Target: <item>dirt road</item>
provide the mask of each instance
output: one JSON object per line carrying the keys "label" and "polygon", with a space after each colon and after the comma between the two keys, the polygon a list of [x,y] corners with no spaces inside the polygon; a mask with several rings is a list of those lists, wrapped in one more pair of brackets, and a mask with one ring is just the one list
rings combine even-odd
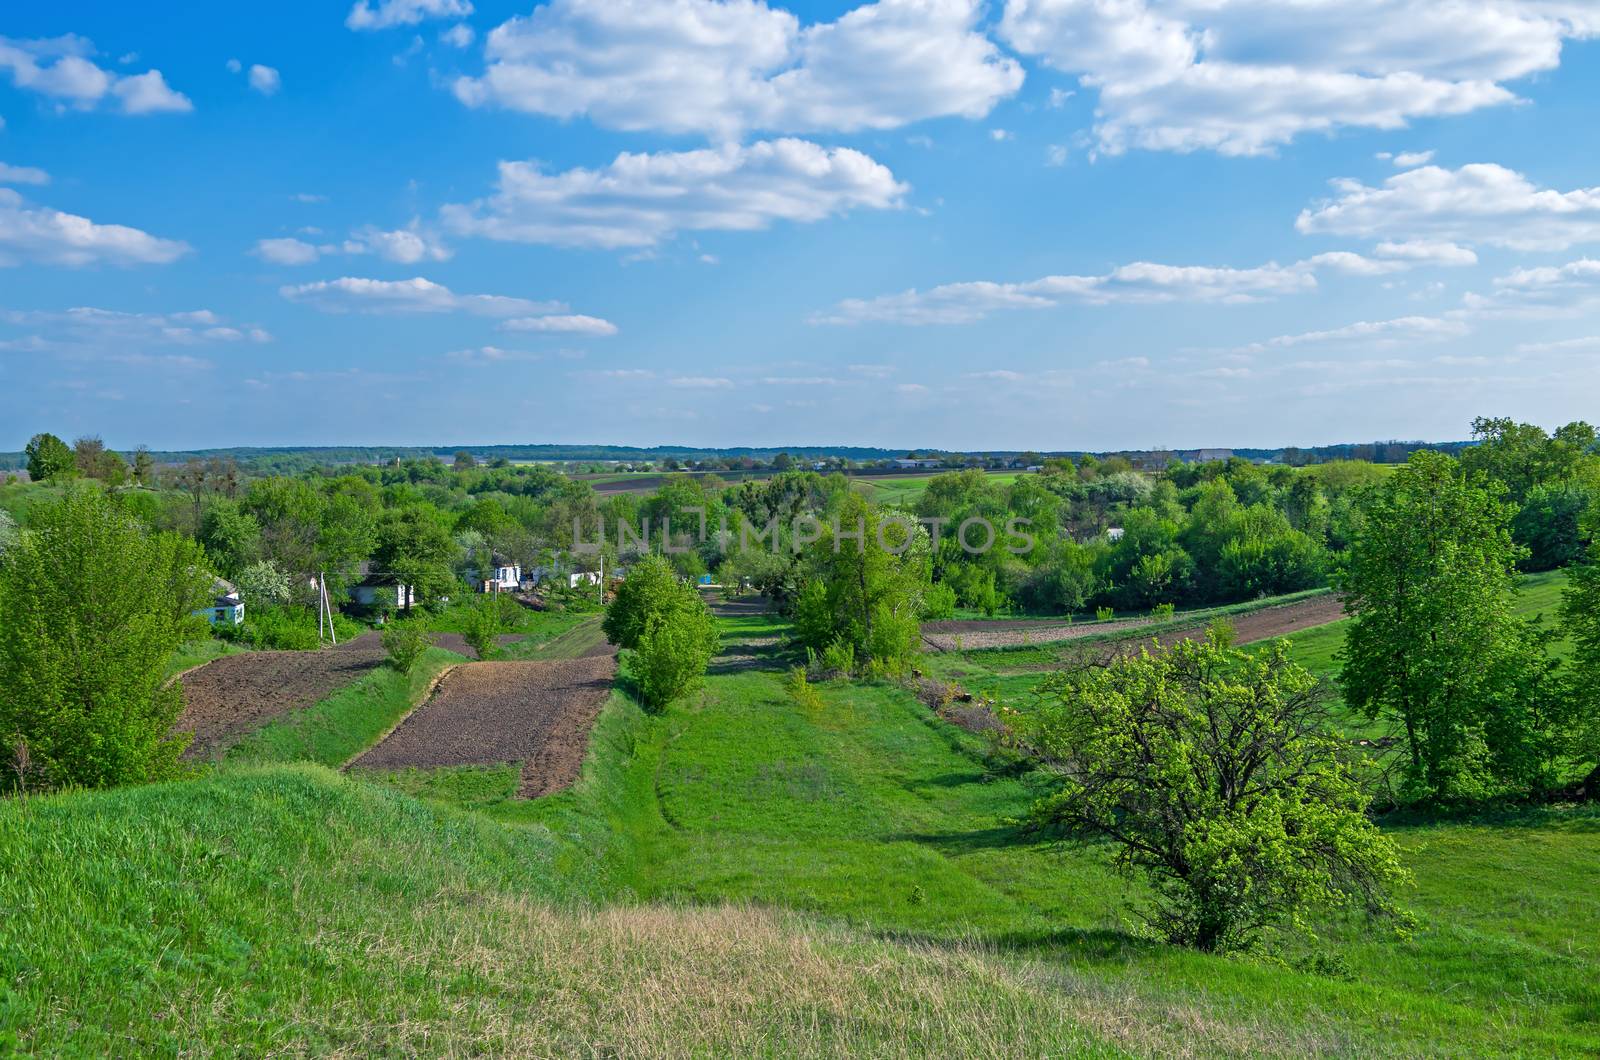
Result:
{"label": "dirt road", "polygon": [[[1117,622],[1068,624],[1047,620],[935,622],[923,626],[924,642],[935,651],[969,650],[1055,643],[1108,634],[1136,636],[1140,628],[1153,624],[1150,619],[1133,619]],[[1236,633],[1236,643],[1242,644],[1276,637],[1343,618],[1342,604],[1336,595],[1325,594],[1290,603],[1227,616]],[[1190,637],[1209,626],[1211,620],[1198,620],[1194,624],[1168,630],[1155,638],[1167,645]]]}

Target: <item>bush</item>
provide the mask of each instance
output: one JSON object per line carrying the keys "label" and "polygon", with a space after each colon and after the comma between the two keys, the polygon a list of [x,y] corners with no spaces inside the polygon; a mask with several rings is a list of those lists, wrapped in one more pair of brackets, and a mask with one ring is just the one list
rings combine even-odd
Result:
{"label": "bush", "polygon": [[630,664],[642,700],[649,709],[658,711],[698,688],[718,644],[714,618],[695,593],[692,606],[685,605],[653,618],[635,648]]}
{"label": "bush", "polygon": [[26,757],[44,785],[104,786],[160,779],[178,772],[178,757],[188,740],[171,732],[182,706],[181,686],[165,684],[166,663],[183,642],[203,628],[190,612],[212,602],[212,579],[198,544],[172,534],[148,534],[139,522],[96,489],[75,489],[31,514],[30,527],[0,560],[0,749],[7,759]]}
{"label": "bush", "polygon": [[1175,613],[1175,605],[1170,602],[1157,604],[1152,610],[1152,617],[1158,621],[1164,621],[1172,619]]}
{"label": "bush", "polygon": [[785,688],[796,705],[809,712],[818,712],[825,706],[820,695],[810,682],[805,667],[796,666],[791,668],[785,680]]}
{"label": "bush", "polygon": [[1115,614],[1114,609],[1108,606],[1101,606],[1096,609],[1096,620],[1102,622],[1108,622],[1112,620]]}
{"label": "bush", "polygon": [[923,619],[930,621],[948,620],[954,618],[957,602],[955,590],[943,582],[930,587],[923,595]]}
{"label": "bush", "polygon": [[431,638],[422,621],[414,619],[389,621],[382,632],[381,640],[392,667],[399,672],[409,674],[416,664],[431,645]]}
{"label": "bush", "polygon": [[[221,638],[247,644],[256,650],[316,650],[320,648],[318,614],[310,608],[263,605],[251,606],[247,602],[244,623],[238,627],[225,626],[218,629]],[[362,628],[339,615],[336,619],[336,630],[342,640],[358,635]]]}
{"label": "bush", "polygon": [[637,648],[651,621],[677,606],[685,598],[681,595],[685,589],[698,600],[698,593],[682,585],[670,565],[660,557],[652,554],[641,559],[632,566],[607,609],[602,628],[610,643],[625,649]]}
{"label": "bush", "polygon": [[856,668],[856,655],[854,645],[842,639],[836,639],[825,648],[821,658],[822,667],[827,673],[847,676],[853,674]]}
{"label": "bush", "polygon": [[497,596],[485,595],[476,603],[468,606],[463,626],[463,637],[474,650],[481,661],[493,658],[499,651],[499,635],[503,627]]}

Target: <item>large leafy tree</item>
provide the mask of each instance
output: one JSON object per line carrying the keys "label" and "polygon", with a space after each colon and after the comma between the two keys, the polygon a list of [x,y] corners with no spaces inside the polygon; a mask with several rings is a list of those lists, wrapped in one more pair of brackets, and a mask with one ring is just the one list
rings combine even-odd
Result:
{"label": "large leafy tree", "polygon": [[77,469],[74,451],[57,436],[49,433],[41,433],[31,437],[24,450],[30,479],[41,482],[73,475]]}
{"label": "large leafy tree", "polygon": [[633,651],[629,664],[641,696],[648,708],[659,709],[693,689],[704,675],[718,643],[714,618],[697,590],[679,580],[670,563],[652,553],[634,562],[607,611],[602,625],[609,642]]}
{"label": "large leafy tree", "polygon": [[1466,472],[1449,456],[1421,451],[1372,492],[1341,585],[1352,621],[1341,656],[1341,683],[1350,706],[1370,719],[1390,720],[1402,735],[1408,770],[1406,796],[1417,799],[1468,800],[1494,795],[1508,785],[1532,785],[1549,765],[1553,751],[1553,720],[1544,715],[1544,636],[1512,612],[1517,591],[1516,564],[1524,553],[1509,536],[1513,507],[1503,502],[1499,485]]}
{"label": "large leafy tree", "polygon": [[[1562,606],[1563,627],[1573,646],[1570,668],[1565,679],[1565,701],[1571,710],[1570,751],[1577,761],[1593,767],[1579,787],[1588,798],[1600,798],[1600,542],[1591,549],[1589,562],[1572,567]],[[1600,524],[1600,508],[1590,514],[1590,522]],[[1589,531],[1600,537],[1600,526],[1590,525]]]}
{"label": "large leafy tree", "polygon": [[412,590],[411,595],[397,603],[407,611],[418,597],[432,599],[447,591],[453,581],[452,564],[456,556],[457,548],[439,514],[428,505],[413,505],[387,512],[378,527],[376,548],[372,558],[375,568],[384,572]]}
{"label": "large leafy tree", "polygon": [[1309,673],[1289,661],[1286,641],[1251,654],[1232,648],[1225,627],[1208,637],[1055,674],[1042,685],[1040,707],[1016,719],[1020,737],[1058,779],[1060,789],[1035,804],[1033,822],[1112,843],[1119,867],[1148,879],[1154,898],[1142,916],[1169,941],[1209,951],[1247,948],[1264,928],[1298,922],[1318,909],[1352,906],[1372,913],[1393,912],[1388,892],[1404,878],[1393,844],[1365,816],[1368,798],[1340,739],[1330,728],[1323,690]]}
{"label": "large leafy tree", "polygon": [[836,640],[850,645],[869,668],[894,675],[906,670],[920,646],[920,629],[930,561],[929,534],[909,516],[877,508],[856,494],[842,494],[830,518],[816,526],[818,538],[805,549],[806,582],[793,609],[796,635],[804,645],[820,651]]}
{"label": "large leafy tree", "polygon": [[45,784],[99,786],[148,780],[172,774],[187,739],[171,732],[182,706],[181,689],[164,685],[166,661],[195,624],[190,612],[210,602],[212,578],[197,544],[174,534],[148,534],[136,520],[97,490],[79,489],[34,512],[28,532],[0,560],[0,687],[0,745],[19,757],[22,747]]}

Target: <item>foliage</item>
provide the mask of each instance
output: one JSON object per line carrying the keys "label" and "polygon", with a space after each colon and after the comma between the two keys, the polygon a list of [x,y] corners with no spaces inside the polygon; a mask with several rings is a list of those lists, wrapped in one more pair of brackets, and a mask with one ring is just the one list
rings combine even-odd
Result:
{"label": "foliage", "polygon": [[790,668],[785,679],[785,689],[792,701],[803,710],[812,713],[820,712],[824,705],[821,695],[811,683],[806,667],[795,666]]}
{"label": "foliage", "polygon": [[48,433],[41,433],[33,436],[26,445],[24,451],[30,478],[37,483],[71,477],[76,471],[75,453],[60,438]]}
{"label": "foliage", "polygon": [[611,643],[625,649],[637,648],[652,620],[670,612],[684,601],[683,587],[670,565],[658,555],[647,555],[633,564],[608,607],[602,628]]}
{"label": "foliage", "polygon": [[[309,651],[319,649],[323,643],[319,636],[321,626],[317,612],[312,608],[292,605],[247,604],[244,624],[234,627],[219,627],[218,636],[248,645],[256,650],[278,650]],[[334,618],[334,631],[341,642],[358,636],[364,628],[335,611]]]}
{"label": "foliage", "polygon": [[1519,548],[1511,541],[1508,525],[1513,509],[1500,499],[1501,488],[1463,471],[1451,457],[1419,452],[1372,494],[1341,585],[1352,621],[1342,654],[1340,680],[1348,705],[1369,719],[1390,721],[1402,731],[1407,763],[1407,799],[1477,800],[1511,789],[1527,790],[1547,781],[1555,750],[1554,720],[1546,716],[1544,636],[1513,614]]}
{"label": "foliage", "polygon": [[467,608],[463,628],[463,637],[474,650],[479,660],[493,659],[500,649],[499,637],[504,627],[500,606],[500,598],[495,594],[483,594],[478,601]]}
{"label": "foliage", "polygon": [[151,534],[96,489],[75,489],[33,513],[29,531],[0,563],[0,690],[0,744],[13,751],[23,744],[45,784],[99,786],[146,781],[173,774],[186,740],[170,732],[182,706],[181,689],[164,686],[166,661],[197,628],[191,612],[211,600],[211,579],[198,546],[173,534]]}
{"label": "foliage", "polygon": [[923,596],[923,620],[936,621],[953,619],[956,611],[957,601],[955,590],[946,584],[941,583],[928,587]]}
{"label": "foliage", "polygon": [[1367,798],[1328,723],[1321,690],[1312,676],[1289,662],[1286,644],[1255,655],[1230,648],[1228,632],[1216,629],[1203,641],[1189,641],[1051,678],[1043,687],[1046,705],[1019,720],[1023,739],[1049,764],[1062,786],[1035,806],[1033,821],[1113,843],[1118,866],[1148,878],[1154,895],[1147,922],[1169,941],[1208,951],[1247,948],[1265,928],[1285,922],[1301,927],[1314,909],[1349,906],[1375,914],[1394,912],[1387,892],[1405,878],[1394,845],[1365,818]]}
{"label": "foliage", "polygon": [[431,645],[431,639],[425,623],[417,619],[401,619],[388,622],[381,632],[381,642],[391,665],[397,672],[409,674]]}
{"label": "foliage", "polygon": [[1539,484],[1530,489],[1522,506],[1512,521],[1511,528],[1514,540],[1529,551],[1520,565],[1526,571],[1544,571],[1566,566],[1583,559],[1589,538],[1580,525],[1582,518],[1600,497],[1589,486],[1571,482]]}
{"label": "foliage", "polygon": [[291,593],[291,583],[289,575],[283,571],[271,560],[262,560],[249,565],[238,572],[234,580],[242,599],[246,604],[247,616],[251,605],[274,605],[288,603]]}
{"label": "foliage", "polygon": [[1114,608],[1103,606],[1096,609],[1096,620],[1100,622],[1108,622],[1114,619],[1115,615]]}
{"label": "foliage", "polygon": [[20,534],[15,521],[9,513],[0,509],[0,558],[4,555],[7,551],[17,543]]}
{"label": "foliage", "polygon": [[1594,766],[1581,785],[1588,798],[1600,798],[1600,545],[1595,545],[1590,555],[1590,562],[1572,568],[1561,611],[1565,631],[1572,643],[1572,656],[1562,691],[1572,719],[1567,750],[1577,762]]}
{"label": "foliage", "polygon": [[714,619],[704,601],[690,588],[687,595],[680,594],[673,607],[651,616],[629,660],[630,670],[645,706],[658,711],[699,687],[718,645],[718,636]]}

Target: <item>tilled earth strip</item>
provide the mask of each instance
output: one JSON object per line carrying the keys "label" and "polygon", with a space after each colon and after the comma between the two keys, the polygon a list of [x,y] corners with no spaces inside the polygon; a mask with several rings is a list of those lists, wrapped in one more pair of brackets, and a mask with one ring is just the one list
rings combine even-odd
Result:
{"label": "tilled earth strip", "polygon": [[355,649],[347,651],[255,651],[219,658],[185,675],[181,681],[186,706],[174,726],[175,731],[192,731],[195,737],[184,755],[190,759],[206,759],[235,742],[237,738],[288,712],[309,707],[380,665],[386,657],[384,651]]}
{"label": "tilled earth strip", "polygon": [[578,778],[594,720],[611,689],[618,665],[614,649],[583,659],[530,662],[492,662],[461,665],[450,673],[427,702],[378,745],[351,763],[354,768],[399,768],[518,763],[523,766],[519,797],[532,798],[564,789]]}

